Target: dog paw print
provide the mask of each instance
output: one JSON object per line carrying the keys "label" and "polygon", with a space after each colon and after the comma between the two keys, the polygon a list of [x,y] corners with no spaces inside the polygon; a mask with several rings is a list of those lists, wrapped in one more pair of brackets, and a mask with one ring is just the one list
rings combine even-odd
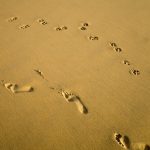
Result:
{"label": "dog paw print", "polygon": [[25,29],[30,27],[30,25],[26,24],[28,25],[22,25],[18,28],[22,29]]}
{"label": "dog paw print", "polygon": [[129,73],[136,76],[140,75],[140,71],[136,69],[131,69],[130,71],[129,69]]}
{"label": "dog paw print", "polygon": [[38,19],[37,22],[39,22],[41,25],[45,25],[49,23],[43,19]]}
{"label": "dog paw print", "polygon": [[112,42],[109,43],[109,44],[112,48],[114,50],[117,52],[122,52],[122,49],[118,47],[116,43]]}
{"label": "dog paw print", "polygon": [[60,27],[56,27],[55,29],[56,31],[60,31],[67,30],[69,28],[66,26],[62,26]]}
{"label": "dog paw print", "polygon": [[89,36],[88,39],[91,40],[99,40],[99,37],[97,36]]}
{"label": "dog paw print", "polygon": [[117,52],[121,52],[122,50],[123,49],[117,47],[113,49]]}
{"label": "dog paw print", "polygon": [[87,30],[87,28],[83,26],[79,28],[81,29],[79,30]]}
{"label": "dog paw print", "polygon": [[130,62],[127,60],[123,60],[122,63],[126,65],[130,65]]}
{"label": "dog paw print", "polygon": [[117,44],[113,42],[110,42],[109,44],[112,48],[116,48],[117,46]]}
{"label": "dog paw print", "polygon": [[87,28],[89,25],[89,24],[85,22],[84,24],[83,22],[81,27],[78,28],[83,31],[87,30]]}
{"label": "dog paw print", "polygon": [[18,20],[18,17],[14,16],[15,17],[12,17],[6,20],[9,22],[12,22]]}

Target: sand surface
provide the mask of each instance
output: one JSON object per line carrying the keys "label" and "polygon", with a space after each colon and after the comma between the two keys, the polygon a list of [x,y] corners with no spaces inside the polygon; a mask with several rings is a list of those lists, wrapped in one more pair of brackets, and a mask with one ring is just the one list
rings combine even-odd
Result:
{"label": "sand surface", "polygon": [[[150,145],[150,18],[150,0],[57,0],[0,0],[0,80],[3,80],[0,86],[0,150],[117,150],[124,149],[112,138],[115,132],[128,136],[131,143],[131,149],[140,150],[144,150],[144,144]],[[76,96],[78,96],[77,101],[71,101],[64,98],[61,94],[62,90],[72,93]],[[87,113],[81,113],[84,106],[87,110]],[[115,42],[116,47],[112,46]],[[29,88],[33,88],[32,92]]]}

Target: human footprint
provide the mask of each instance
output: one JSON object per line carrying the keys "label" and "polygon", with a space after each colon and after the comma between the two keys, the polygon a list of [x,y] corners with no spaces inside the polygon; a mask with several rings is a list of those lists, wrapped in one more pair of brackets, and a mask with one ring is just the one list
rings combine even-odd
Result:
{"label": "human footprint", "polygon": [[128,137],[115,132],[113,135],[113,137],[116,143],[118,143],[121,147],[125,149],[129,149],[130,147],[130,142]]}
{"label": "human footprint", "polygon": [[29,86],[27,86],[19,87],[18,84],[8,83],[4,83],[3,79],[1,82],[4,87],[8,90],[13,93],[19,93],[28,92],[32,92],[33,91],[33,87]]}
{"label": "human footprint", "polygon": [[62,89],[61,94],[65,99],[67,102],[75,102],[76,105],[78,110],[79,110],[79,112],[83,114],[84,112],[84,114],[88,112],[87,109],[80,99],[79,97],[72,93],[67,92],[63,90]]}

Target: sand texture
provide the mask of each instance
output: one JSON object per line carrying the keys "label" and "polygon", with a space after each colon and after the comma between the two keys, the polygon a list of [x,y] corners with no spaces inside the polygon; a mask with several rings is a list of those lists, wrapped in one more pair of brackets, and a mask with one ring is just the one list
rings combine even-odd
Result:
{"label": "sand texture", "polygon": [[0,0],[0,150],[119,150],[123,149],[134,150],[150,150],[150,18],[150,0],[29,0]]}

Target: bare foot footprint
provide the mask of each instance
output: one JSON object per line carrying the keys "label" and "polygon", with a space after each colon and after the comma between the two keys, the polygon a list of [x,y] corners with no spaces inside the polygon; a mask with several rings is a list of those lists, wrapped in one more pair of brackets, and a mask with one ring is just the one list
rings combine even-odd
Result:
{"label": "bare foot footprint", "polygon": [[15,16],[13,17],[12,17],[6,20],[9,22],[12,22],[17,20],[19,18]]}
{"label": "bare foot footprint", "polygon": [[67,102],[75,102],[76,105],[78,110],[79,110],[80,113],[82,113],[86,114],[88,112],[87,109],[78,96],[74,95],[73,93],[69,93],[63,90],[62,89],[61,93],[64,98]]}
{"label": "bare foot footprint", "polygon": [[130,147],[130,142],[128,137],[120,134],[118,133],[114,133],[113,137],[116,143],[117,142],[122,148],[127,149],[131,148]]}
{"label": "bare foot footprint", "polygon": [[136,69],[132,69],[130,71],[129,69],[129,73],[132,75],[136,75],[134,76],[140,75],[140,71]]}
{"label": "bare foot footprint", "polygon": [[132,149],[135,150],[150,150],[150,146],[144,143],[135,143],[137,144],[133,144]]}
{"label": "bare foot footprint", "polygon": [[8,90],[13,93],[18,93],[29,92],[33,91],[33,87],[29,86],[24,86],[20,88],[17,84],[9,83],[4,83],[4,80],[1,81],[1,82],[4,87]]}

